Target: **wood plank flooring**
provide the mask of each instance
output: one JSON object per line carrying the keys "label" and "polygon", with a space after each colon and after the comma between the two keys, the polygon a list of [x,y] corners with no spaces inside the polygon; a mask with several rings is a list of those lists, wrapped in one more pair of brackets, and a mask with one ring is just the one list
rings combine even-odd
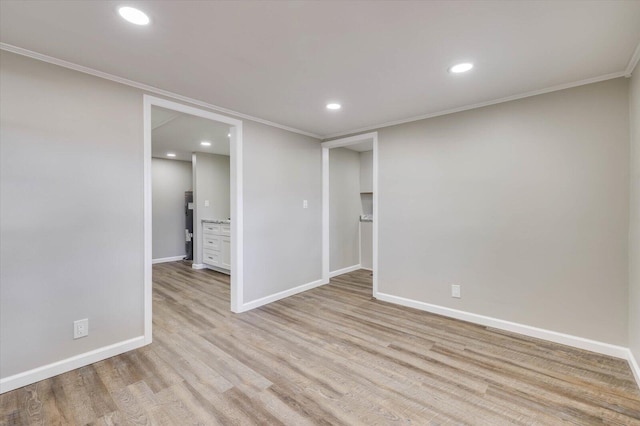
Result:
{"label": "wood plank flooring", "polygon": [[118,425],[335,425],[541,425],[574,424],[640,425],[640,392],[625,361],[503,332],[371,299],[371,274],[363,270],[336,277],[327,285],[243,314],[229,313],[229,277],[207,270],[194,270],[182,262],[154,265],[154,342],[149,346],[0,395],[0,425]]}

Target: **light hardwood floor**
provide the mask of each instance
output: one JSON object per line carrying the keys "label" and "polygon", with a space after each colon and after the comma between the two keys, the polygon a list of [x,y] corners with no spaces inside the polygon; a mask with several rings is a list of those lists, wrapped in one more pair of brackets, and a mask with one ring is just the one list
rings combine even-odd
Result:
{"label": "light hardwood floor", "polygon": [[381,424],[430,425],[577,424],[640,425],[640,393],[624,361],[372,300],[370,273],[362,270],[336,277],[327,285],[243,314],[229,313],[229,277],[207,270],[196,271],[181,262],[154,265],[154,342],[149,346],[1,395],[0,400],[0,421],[2,425],[55,424],[264,425],[315,425],[326,424],[369,425]]}

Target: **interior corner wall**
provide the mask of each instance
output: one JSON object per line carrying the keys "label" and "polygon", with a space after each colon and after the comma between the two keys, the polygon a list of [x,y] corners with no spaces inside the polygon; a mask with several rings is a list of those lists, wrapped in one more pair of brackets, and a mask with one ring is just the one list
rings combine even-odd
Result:
{"label": "interior corner wall", "polygon": [[194,263],[201,264],[203,259],[202,244],[202,220],[224,220],[230,217],[230,156],[197,152],[193,154],[193,159],[194,203]]}
{"label": "interior corner wall", "polygon": [[631,79],[630,90],[631,158],[631,191],[629,244],[629,347],[636,361],[640,363],[640,66],[637,66]]}
{"label": "interior corner wall", "polygon": [[[379,292],[400,297],[626,347],[628,342],[628,314],[629,132],[628,79],[621,78],[500,104],[386,128],[379,131]],[[455,299],[450,296],[452,283],[461,285],[462,298]]]}
{"label": "interior corner wall", "polygon": [[329,152],[329,182],[330,190],[329,211],[330,253],[330,271],[335,271],[354,266],[360,264],[359,219],[362,210],[360,196],[360,156],[358,152],[344,148],[331,148]]}
{"label": "interior corner wall", "polygon": [[[143,111],[141,93],[119,84],[5,52],[0,52],[0,227],[0,375],[3,379],[38,367],[141,336],[144,332],[143,267]],[[73,340],[73,320],[89,318],[89,336]]]}
{"label": "interior corner wall", "polygon": [[152,158],[152,167],[152,259],[160,259],[186,255],[185,240],[185,203],[184,192],[192,190],[192,162]]}

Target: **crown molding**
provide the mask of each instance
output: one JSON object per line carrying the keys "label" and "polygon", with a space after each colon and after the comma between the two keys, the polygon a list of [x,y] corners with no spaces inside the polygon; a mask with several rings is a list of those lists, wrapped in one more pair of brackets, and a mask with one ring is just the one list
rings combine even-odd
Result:
{"label": "crown molding", "polygon": [[94,69],[57,58],[5,43],[0,43],[0,50],[6,51],[63,67],[133,87],[147,92],[185,102],[201,107],[228,115],[245,119],[288,131],[322,140],[322,136],[284,125],[225,108],[155,87]]}
{"label": "crown molding", "polygon": [[5,43],[0,43],[0,50],[3,50],[102,78],[133,87],[152,93],[185,102],[215,111],[256,122],[325,141],[329,139],[351,135],[383,128],[474,109],[553,92],[566,89],[599,82],[622,77],[630,77],[640,58],[640,42],[636,48],[625,70],[537,90],[492,100],[407,118],[326,135],[320,135],[273,122],[225,108],[185,96],[87,67]]}
{"label": "crown molding", "polygon": [[323,136],[323,141],[334,138],[366,132],[383,128],[422,120],[483,107],[489,106],[525,98],[553,92],[575,87],[627,76],[625,71],[621,71],[573,82],[563,84],[510,96],[479,103],[472,104],[441,111],[408,118],[360,128],[353,130]]}
{"label": "crown molding", "polygon": [[632,74],[638,63],[640,59],[640,41],[631,57],[627,66],[625,70],[625,77],[629,78]]}

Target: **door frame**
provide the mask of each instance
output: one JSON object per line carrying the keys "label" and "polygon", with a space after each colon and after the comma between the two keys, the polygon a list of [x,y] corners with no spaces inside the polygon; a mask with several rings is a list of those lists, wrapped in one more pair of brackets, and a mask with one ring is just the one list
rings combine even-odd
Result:
{"label": "door frame", "polygon": [[322,149],[322,278],[324,282],[329,282],[330,278],[330,211],[329,207],[330,199],[329,172],[329,149],[343,147],[357,144],[369,140],[373,140],[373,165],[372,169],[373,179],[373,237],[372,241],[373,251],[372,261],[373,271],[373,297],[377,297],[378,291],[378,239],[379,225],[378,202],[378,132],[367,133],[321,143]]}
{"label": "door frame", "polygon": [[242,148],[243,142],[243,121],[230,117],[150,95],[143,94],[144,150],[143,154],[144,162],[144,335],[146,344],[152,343],[152,177],[151,170],[152,148],[151,107],[156,106],[231,125],[230,150],[230,187],[231,239],[232,245],[231,256],[232,268],[230,290],[230,308],[232,312],[241,312],[243,303],[243,196]]}

